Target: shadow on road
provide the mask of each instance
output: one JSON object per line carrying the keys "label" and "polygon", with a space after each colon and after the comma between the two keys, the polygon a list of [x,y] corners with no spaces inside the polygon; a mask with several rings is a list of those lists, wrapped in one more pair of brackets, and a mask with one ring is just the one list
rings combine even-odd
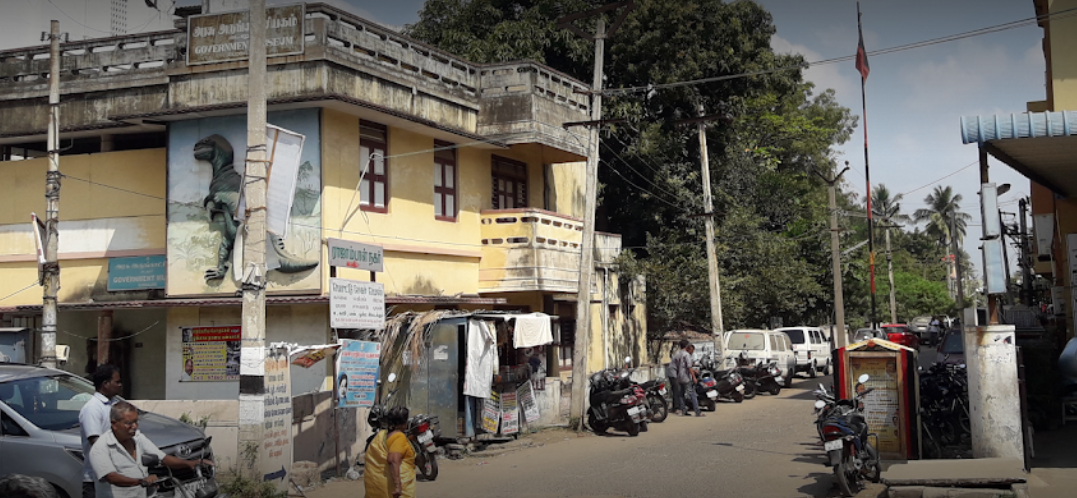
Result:
{"label": "shadow on road", "polygon": [[832,496],[836,496],[834,492],[836,490],[832,472],[818,472],[809,474],[804,477],[815,481],[798,488],[798,491],[804,495],[820,498]]}

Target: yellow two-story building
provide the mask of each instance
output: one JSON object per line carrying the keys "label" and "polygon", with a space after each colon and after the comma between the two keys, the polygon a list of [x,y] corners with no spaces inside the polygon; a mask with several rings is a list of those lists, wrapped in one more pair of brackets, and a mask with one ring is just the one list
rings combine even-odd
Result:
{"label": "yellow two-story building", "polygon": [[[270,239],[266,341],[324,345],[341,336],[330,327],[327,239],[336,238],[383,246],[385,271],[375,277],[384,287],[390,313],[438,309],[542,311],[556,318],[559,332],[546,351],[547,370],[553,378],[570,373],[583,214],[583,165],[587,152],[585,130],[562,125],[589,119],[590,105],[585,84],[538,63],[475,64],[410,39],[331,6],[307,4],[297,30],[304,41],[298,53],[268,57],[268,123],[305,136],[286,237]],[[241,251],[236,226],[246,144],[247,67],[245,59],[202,60],[191,55],[208,53],[187,34],[188,17],[199,10],[178,8],[177,30],[62,43],[60,124],[62,184],[59,215],[60,292],[57,343],[70,347],[65,369],[84,375],[106,358],[123,369],[128,398],[144,400],[236,400],[238,395],[237,347],[226,335],[241,323],[235,260]],[[48,46],[0,52],[0,323],[0,343],[22,340],[28,362],[39,356],[37,336],[42,314],[33,214],[45,215]],[[645,358],[645,312],[642,281],[620,282],[615,265],[621,242],[616,234],[597,234],[589,370],[621,363],[610,358]],[[214,327],[226,358],[220,378],[192,378],[189,362],[208,361],[192,347],[202,327]],[[332,363],[322,362],[310,368],[291,367],[293,394],[331,389]],[[340,267],[336,277],[368,281],[370,273]]]}

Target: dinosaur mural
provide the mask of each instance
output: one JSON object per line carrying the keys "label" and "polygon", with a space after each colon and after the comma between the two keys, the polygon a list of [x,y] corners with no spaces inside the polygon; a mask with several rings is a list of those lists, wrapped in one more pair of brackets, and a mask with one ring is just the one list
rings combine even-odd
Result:
{"label": "dinosaur mural", "polygon": [[[167,289],[168,295],[234,294],[239,288],[235,280],[233,262],[236,255],[236,238],[241,225],[237,215],[241,201],[242,173],[237,168],[237,161],[242,165],[246,134],[245,116],[228,116],[176,122],[169,129],[168,221],[167,246],[168,256]],[[268,232],[267,257],[267,285],[269,290],[318,290],[321,286],[320,272],[315,271],[321,258],[321,189],[319,115],[316,109],[270,113],[269,122],[306,135],[287,240]]]}

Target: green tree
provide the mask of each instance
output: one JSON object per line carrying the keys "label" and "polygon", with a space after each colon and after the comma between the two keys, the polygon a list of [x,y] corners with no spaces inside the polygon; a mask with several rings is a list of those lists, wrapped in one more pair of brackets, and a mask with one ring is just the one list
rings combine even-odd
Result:
{"label": "green tree", "polygon": [[903,199],[903,194],[892,194],[884,184],[879,184],[872,190],[872,211],[874,216],[884,219],[887,219],[894,223],[901,223],[910,221],[910,217],[902,212],[901,203]]}
{"label": "green tree", "polygon": [[926,195],[924,201],[928,208],[917,209],[913,216],[916,222],[926,222],[926,232],[931,236],[941,245],[948,245],[955,241],[960,244],[966,233],[967,222],[972,219],[970,215],[960,211],[960,203],[963,199],[962,194],[954,194],[950,186],[936,186],[931,194]]}

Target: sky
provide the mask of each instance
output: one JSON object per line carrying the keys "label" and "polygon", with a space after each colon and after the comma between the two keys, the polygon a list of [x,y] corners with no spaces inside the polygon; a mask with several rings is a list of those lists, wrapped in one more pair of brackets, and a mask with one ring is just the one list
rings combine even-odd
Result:
{"label": "sky", "polygon": [[[904,193],[903,211],[909,214],[921,206],[935,185],[950,185],[963,197],[962,210],[973,215],[964,247],[980,268],[977,146],[961,144],[958,118],[969,115],[1024,112],[1028,101],[1045,100],[1044,60],[1041,48],[1042,29],[1033,25],[907,51],[869,57],[871,72],[865,86],[872,184],[885,184],[893,193]],[[862,0],[864,44],[871,51],[1034,17],[1033,0]],[[852,0],[761,0],[761,4],[772,13],[777,30],[771,44],[777,52],[803,54],[809,62],[854,54],[857,46],[856,2]],[[3,0],[4,15],[0,17],[0,49],[37,45],[50,19],[57,19],[72,39],[108,36],[110,0]],[[860,77],[852,61],[809,68],[805,77],[821,88],[833,88],[840,103],[862,116]],[[416,21],[424,0],[327,0],[362,17],[396,28]],[[850,163],[846,187],[862,194],[866,185],[862,119],[851,140],[837,148],[837,160]],[[997,184],[1010,183],[1013,188],[999,200],[1002,211],[1017,212],[1017,199],[1029,194],[1029,181],[993,158],[989,177]],[[149,31],[172,28],[169,16],[145,6],[144,0],[128,0],[127,30]],[[199,0],[177,0],[178,5],[199,4]],[[158,0],[165,12],[172,0]],[[295,2],[268,0],[270,5]]]}

